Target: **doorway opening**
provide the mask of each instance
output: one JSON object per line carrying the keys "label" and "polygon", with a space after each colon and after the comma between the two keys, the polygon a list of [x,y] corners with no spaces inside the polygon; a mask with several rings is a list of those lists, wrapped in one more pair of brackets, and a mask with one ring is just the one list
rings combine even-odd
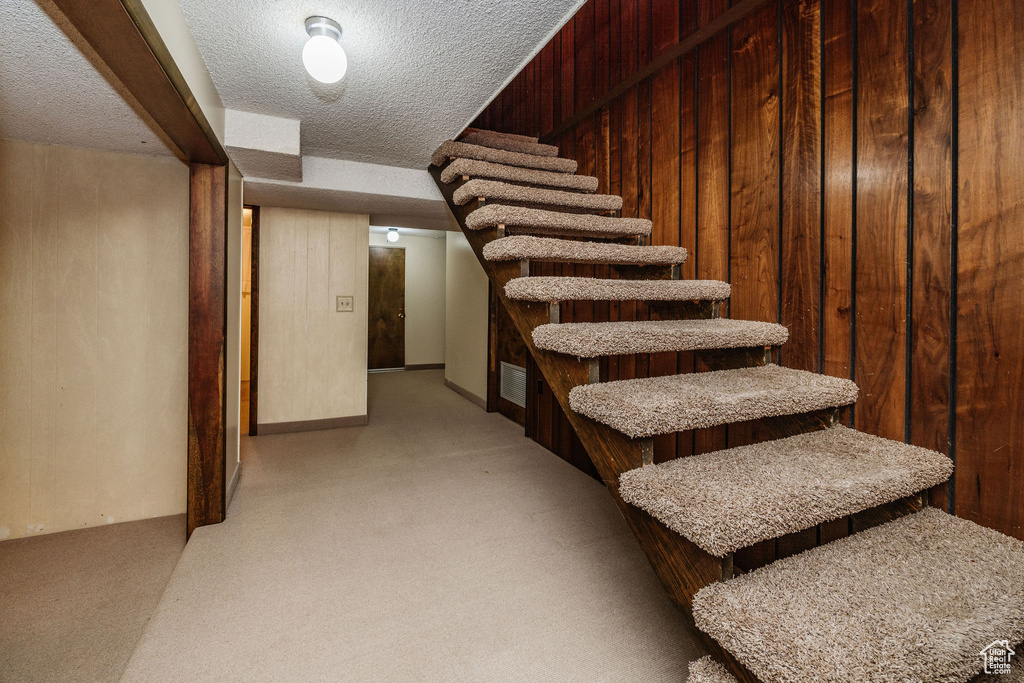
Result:
{"label": "doorway opening", "polygon": [[405,248],[399,247],[370,246],[369,250],[368,291],[368,371],[373,372],[405,370],[405,273],[406,269]]}
{"label": "doorway opening", "polygon": [[240,413],[239,428],[242,435],[256,435],[258,399],[257,369],[258,355],[258,322],[259,206],[246,206],[243,210],[242,255],[241,340],[241,354]]}

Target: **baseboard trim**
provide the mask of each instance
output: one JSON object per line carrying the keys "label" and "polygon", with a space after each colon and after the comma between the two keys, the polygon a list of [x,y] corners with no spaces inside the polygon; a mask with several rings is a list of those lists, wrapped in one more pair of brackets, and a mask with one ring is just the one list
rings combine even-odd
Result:
{"label": "baseboard trim", "polygon": [[428,364],[421,364],[405,365],[405,371],[432,370],[445,369],[445,363],[432,363]]}
{"label": "baseboard trim", "polygon": [[258,432],[259,436],[267,435],[325,430],[361,426],[368,424],[368,415],[363,415],[315,420],[271,423],[259,423]]}
{"label": "baseboard trim", "polygon": [[486,411],[487,409],[487,401],[466,389],[456,384],[445,378],[444,381],[445,386],[452,390],[476,405]]}

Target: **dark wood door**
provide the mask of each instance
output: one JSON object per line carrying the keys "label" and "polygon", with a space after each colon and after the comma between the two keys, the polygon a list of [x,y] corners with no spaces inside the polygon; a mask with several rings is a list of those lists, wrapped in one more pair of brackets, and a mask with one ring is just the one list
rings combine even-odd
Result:
{"label": "dark wood door", "polygon": [[405,364],[405,252],[404,248],[369,247],[368,317],[368,370],[402,368]]}

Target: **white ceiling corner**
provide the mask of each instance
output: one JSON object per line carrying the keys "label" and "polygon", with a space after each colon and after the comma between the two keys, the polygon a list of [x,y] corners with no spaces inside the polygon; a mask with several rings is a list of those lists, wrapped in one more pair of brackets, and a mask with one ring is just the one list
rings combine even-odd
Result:
{"label": "white ceiling corner", "polygon": [[32,0],[4,0],[0,5],[0,137],[37,143],[80,147],[173,158],[172,153],[43,10]]}
{"label": "white ceiling corner", "polygon": [[[451,224],[438,192],[425,172],[431,153],[439,143],[456,135],[579,7],[583,0],[319,0],[179,0],[223,103],[229,110],[301,122],[302,183],[284,181],[281,169],[269,166],[271,151],[242,146],[228,151],[246,176],[246,202],[286,202],[290,207],[312,202],[307,208],[363,212],[407,223],[422,219],[445,229]],[[330,87],[308,78],[301,64],[305,17],[323,14],[342,24],[341,43],[350,61],[345,79]],[[375,167],[415,169],[422,174],[413,186],[429,181],[435,195],[429,199],[392,183],[384,194],[380,185],[369,188],[350,173],[353,167],[330,166],[329,160],[359,162]],[[312,167],[318,173],[340,171],[344,175],[328,182],[308,176]],[[376,169],[370,177],[391,176]]]}
{"label": "white ceiling corner", "polygon": [[300,120],[262,115],[230,109],[225,109],[225,147],[238,168],[246,176],[302,182],[302,173],[300,130]]}

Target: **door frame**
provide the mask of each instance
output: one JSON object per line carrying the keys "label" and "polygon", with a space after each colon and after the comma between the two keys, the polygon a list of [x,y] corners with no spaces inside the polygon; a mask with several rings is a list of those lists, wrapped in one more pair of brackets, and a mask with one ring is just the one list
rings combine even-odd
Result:
{"label": "door frame", "polygon": [[255,205],[244,205],[243,209],[250,209],[252,213],[252,220],[250,246],[250,260],[251,264],[250,277],[250,362],[248,436],[257,436],[258,414],[258,361],[259,339],[259,246],[260,224],[260,207]]}

